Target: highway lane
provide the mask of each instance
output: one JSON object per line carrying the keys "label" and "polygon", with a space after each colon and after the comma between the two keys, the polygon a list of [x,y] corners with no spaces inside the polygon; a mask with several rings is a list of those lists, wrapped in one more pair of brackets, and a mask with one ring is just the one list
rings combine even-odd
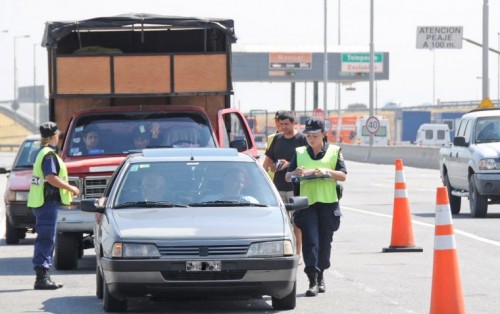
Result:
{"label": "highway lane", "polygon": [[[326,273],[327,292],[315,298],[306,298],[307,280],[301,269],[298,274],[298,291],[297,308],[289,313],[429,313],[432,284],[435,201],[437,187],[441,185],[438,170],[404,167],[412,217],[412,228],[416,245],[424,249],[422,253],[382,253],[382,249],[390,245],[392,221],[395,166],[366,164],[347,161],[348,176],[342,201],[343,216],[340,230],[335,234],[333,243],[332,266]],[[0,269],[0,307],[3,313],[36,312],[63,313],[102,313],[102,302],[95,298],[95,262],[92,250],[86,250],[78,271],[56,271],[52,276],[65,284],[65,288],[55,291],[32,291],[34,275],[30,263],[32,251],[33,235],[29,235],[20,245],[6,246],[3,240],[4,228],[4,210],[2,202],[1,212]],[[453,217],[464,302],[468,313],[494,313],[498,312],[500,239],[499,229],[500,205],[492,205],[486,219],[474,219],[470,217],[467,203],[464,198],[462,213]],[[198,300],[132,300],[129,312],[182,313],[273,313],[268,297],[261,300],[244,301]],[[4,191],[5,175],[0,175],[0,191]]]}

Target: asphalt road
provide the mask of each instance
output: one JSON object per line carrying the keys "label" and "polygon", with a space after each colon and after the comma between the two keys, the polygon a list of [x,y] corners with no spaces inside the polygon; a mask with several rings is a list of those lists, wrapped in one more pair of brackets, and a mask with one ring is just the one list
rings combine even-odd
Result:
{"label": "asphalt road", "polygon": [[[390,246],[391,238],[395,166],[365,164],[347,161],[348,179],[344,186],[344,197],[341,202],[343,216],[340,229],[334,236],[333,244],[332,267],[326,273],[327,292],[314,298],[305,297],[304,293],[307,288],[307,279],[300,268],[298,273],[297,306],[291,313],[429,313],[432,286],[435,199],[437,187],[441,185],[438,171],[408,167],[404,168],[412,216],[412,226],[415,244],[422,248],[424,252],[400,253],[382,253],[382,248]],[[54,291],[33,291],[34,274],[30,265],[34,235],[30,235],[18,245],[4,245],[4,206],[1,202],[0,213],[0,312],[5,313],[102,313],[102,302],[95,297],[95,262],[92,250],[86,250],[77,271],[54,271],[53,278],[65,284],[64,288]],[[459,281],[463,291],[462,296],[468,313],[499,313],[500,274],[500,205],[492,205],[485,219],[470,218],[467,200],[463,199],[462,213],[453,217],[460,276]],[[270,304],[270,297],[257,300],[234,300],[178,299],[154,301],[143,299],[133,299],[128,312],[139,313],[275,313]],[[5,190],[5,175],[0,175],[0,192]]]}

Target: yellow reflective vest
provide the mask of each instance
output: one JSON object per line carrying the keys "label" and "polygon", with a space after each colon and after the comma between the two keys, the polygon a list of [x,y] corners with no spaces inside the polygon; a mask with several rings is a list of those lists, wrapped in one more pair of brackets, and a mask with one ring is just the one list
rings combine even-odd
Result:
{"label": "yellow reflective vest", "polygon": [[[42,164],[43,160],[46,155],[51,153],[55,155],[57,159],[59,166],[59,171],[58,176],[62,181],[68,182],[68,174],[67,169],[64,163],[60,157],[56,154],[52,148],[48,147],[43,147],[40,151],[37,156],[33,166],[32,178],[28,197],[28,201],[27,206],[30,208],[35,208],[39,207],[43,205],[45,200],[44,197],[44,189],[45,179],[42,168]],[[72,197],[69,191],[65,189],[59,189],[61,203],[65,205],[69,205],[71,203]]]}
{"label": "yellow reflective vest", "polygon": [[[331,203],[338,202],[338,198],[336,190],[336,181],[332,179],[317,178],[319,179],[305,180],[300,182],[300,196],[307,196],[309,205],[319,202],[324,203]],[[340,149],[338,146],[330,144],[323,158],[319,160],[314,160],[309,156],[306,146],[296,148],[297,158],[297,167],[304,167],[305,171],[309,171],[318,168],[326,168],[334,170],[336,166]]]}

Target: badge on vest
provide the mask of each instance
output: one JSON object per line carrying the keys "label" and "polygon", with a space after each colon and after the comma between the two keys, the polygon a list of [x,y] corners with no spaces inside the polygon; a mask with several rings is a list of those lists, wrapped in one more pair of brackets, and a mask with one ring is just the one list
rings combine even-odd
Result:
{"label": "badge on vest", "polygon": [[37,177],[33,176],[31,182],[32,185],[40,185],[40,181],[41,181],[40,177]]}

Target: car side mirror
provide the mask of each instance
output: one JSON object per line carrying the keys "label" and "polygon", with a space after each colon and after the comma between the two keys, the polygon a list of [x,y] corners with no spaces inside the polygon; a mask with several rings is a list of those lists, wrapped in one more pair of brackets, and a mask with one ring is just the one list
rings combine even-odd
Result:
{"label": "car side mirror", "polygon": [[465,141],[465,137],[457,136],[459,137],[455,137],[453,141],[454,146],[459,146],[463,147],[467,146],[467,145]]}
{"label": "car side mirror", "polygon": [[8,170],[6,168],[2,167],[0,167],[0,174],[4,174],[8,173]]}
{"label": "car side mirror", "polygon": [[286,208],[287,211],[291,211],[296,210],[307,208],[309,206],[308,203],[308,198],[303,196],[297,196],[289,198],[289,203],[285,204]]}
{"label": "car side mirror", "polygon": [[238,139],[240,140],[235,140],[231,141],[229,146],[232,148],[238,149],[236,150],[239,152],[243,152],[247,150],[248,150],[248,148],[247,141],[243,139]]}
{"label": "car side mirror", "polygon": [[81,201],[81,207],[82,211],[87,212],[103,213],[106,207],[102,205],[102,200],[100,199],[85,199]]}

